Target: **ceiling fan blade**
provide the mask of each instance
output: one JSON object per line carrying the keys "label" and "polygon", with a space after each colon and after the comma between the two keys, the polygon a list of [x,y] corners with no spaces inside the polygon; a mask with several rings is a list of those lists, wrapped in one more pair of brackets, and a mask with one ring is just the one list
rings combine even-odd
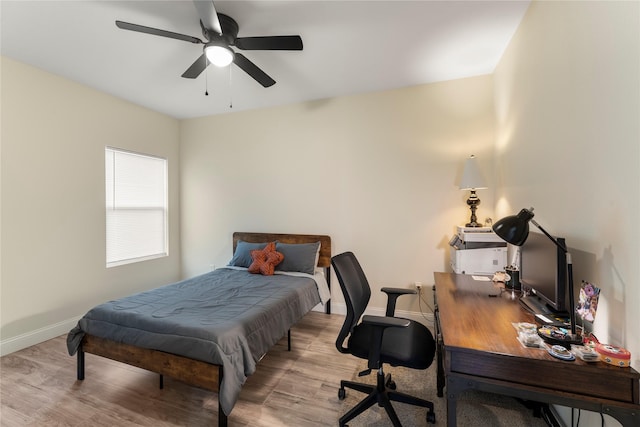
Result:
{"label": "ceiling fan blade", "polygon": [[269,87],[276,83],[273,79],[269,76],[252,62],[243,55],[236,52],[235,55],[234,63],[240,68],[264,87]]}
{"label": "ceiling fan blade", "polygon": [[215,7],[212,0],[194,0],[194,4],[199,16],[202,23],[206,29],[215,31],[217,34],[222,35],[222,30]]}
{"label": "ceiling fan blade", "polygon": [[174,39],[182,40],[196,44],[202,44],[203,42],[198,38],[178,33],[173,32],[140,25],[116,20],[116,26],[122,29],[154,35],[166,37]]}
{"label": "ceiling fan blade", "polygon": [[208,62],[204,53],[182,74],[183,79],[184,78],[196,79],[206,68],[208,66]]}
{"label": "ceiling fan blade", "polygon": [[290,35],[288,36],[275,36],[249,37],[237,38],[235,41],[235,46],[244,50],[303,50],[303,43],[301,37],[296,35]]}

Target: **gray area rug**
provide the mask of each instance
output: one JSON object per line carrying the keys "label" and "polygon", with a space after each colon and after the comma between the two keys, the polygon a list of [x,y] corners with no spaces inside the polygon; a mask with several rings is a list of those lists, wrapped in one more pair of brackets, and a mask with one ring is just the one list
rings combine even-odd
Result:
{"label": "gray area rug", "polygon": [[[546,421],[533,416],[533,411],[525,406],[519,401],[511,397],[471,390],[460,396],[458,401],[457,418],[457,427],[478,427],[482,426],[493,427],[543,427],[547,426]],[[436,361],[426,370],[415,370],[404,368],[396,368],[385,366],[385,373],[391,373],[393,379],[396,383],[398,390],[433,402],[436,416],[436,426],[446,426],[446,402],[444,397],[440,398],[436,396]],[[403,426],[407,427],[426,426],[434,425],[426,423],[426,408],[419,408],[401,403],[393,402],[392,404]],[[348,423],[350,427],[368,426],[377,427],[393,426],[384,409],[376,405]],[[340,417],[365,397],[364,393],[346,389],[347,396],[343,402]],[[364,377],[357,377],[358,372],[366,368],[366,361],[353,374],[351,380],[359,382],[375,383],[375,371]]]}

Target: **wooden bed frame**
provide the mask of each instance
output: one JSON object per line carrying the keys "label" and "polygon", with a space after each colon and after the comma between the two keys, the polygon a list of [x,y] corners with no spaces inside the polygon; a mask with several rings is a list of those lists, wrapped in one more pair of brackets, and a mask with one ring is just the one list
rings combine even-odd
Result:
{"label": "wooden bed frame", "polygon": [[[220,383],[224,374],[222,366],[208,363],[169,353],[132,346],[85,334],[77,354],[77,380],[84,380],[85,362],[85,353],[90,353],[134,366],[160,374],[160,388],[163,388],[163,376],[166,375],[191,385],[215,392],[219,392]],[[243,232],[234,232],[233,237],[233,247],[234,253],[238,241],[258,243],[278,240],[283,243],[305,243],[322,242],[317,266],[325,269],[325,278],[330,285],[331,241],[330,236],[322,235],[282,234]],[[218,397],[218,427],[226,427],[228,416],[223,412]],[[325,313],[330,314],[330,301],[325,304]]]}

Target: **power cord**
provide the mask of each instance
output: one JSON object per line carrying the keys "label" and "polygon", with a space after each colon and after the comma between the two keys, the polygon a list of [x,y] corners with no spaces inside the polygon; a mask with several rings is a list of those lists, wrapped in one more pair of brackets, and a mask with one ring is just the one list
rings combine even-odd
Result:
{"label": "power cord", "polygon": [[[577,409],[577,419],[575,425],[575,427],[579,427],[581,413],[581,409]],[[571,427],[574,427],[574,416],[576,408],[571,408]]]}
{"label": "power cord", "polygon": [[557,420],[550,406],[546,404],[541,407],[540,411],[540,416],[545,423],[550,427],[560,427],[565,424]]}
{"label": "power cord", "polygon": [[422,316],[427,322],[432,323],[436,320],[433,318],[428,318],[425,314],[424,310],[422,306],[422,303],[424,303],[431,313],[434,314],[434,309],[424,297],[423,293],[422,292],[423,288],[422,284],[418,289],[419,305],[419,309]]}

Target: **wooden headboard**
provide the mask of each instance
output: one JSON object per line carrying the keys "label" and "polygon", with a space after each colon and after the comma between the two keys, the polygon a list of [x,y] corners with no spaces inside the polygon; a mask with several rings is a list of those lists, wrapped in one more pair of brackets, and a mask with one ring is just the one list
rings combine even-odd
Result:
{"label": "wooden headboard", "polygon": [[318,267],[327,268],[331,266],[331,238],[326,235],[287,234],[262,233],[250,232],[233,232],[233,248],[234,254],[238,240],[253,243],[259,243],[275,241],[292,244],[321,242],[318,263]]}

